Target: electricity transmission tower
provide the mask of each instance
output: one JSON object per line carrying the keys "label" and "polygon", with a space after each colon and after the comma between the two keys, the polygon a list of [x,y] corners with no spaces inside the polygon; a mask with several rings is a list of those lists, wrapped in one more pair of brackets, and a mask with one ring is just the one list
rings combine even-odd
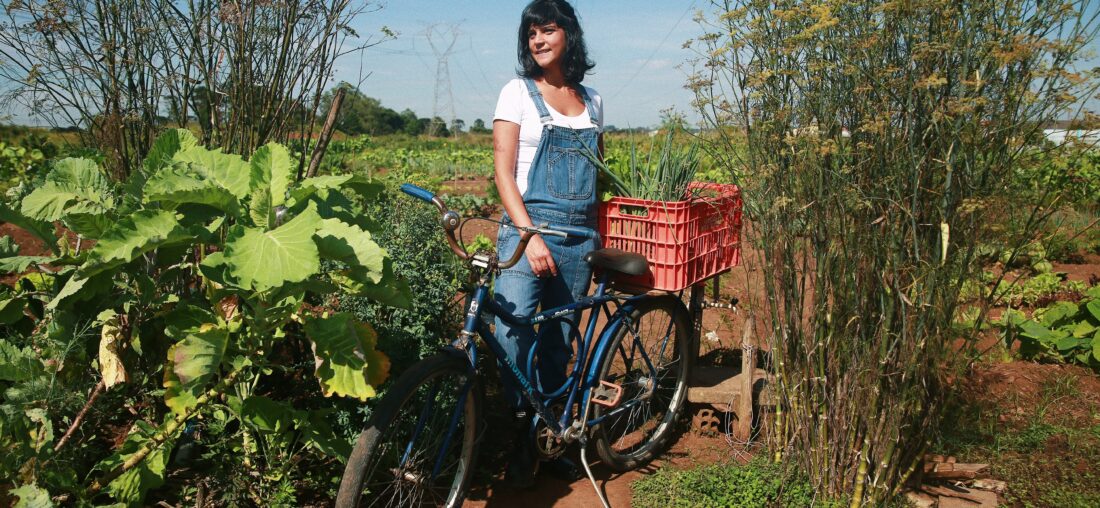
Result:
{"label": "electricity transmission tower", "polygon": [[434,94],[432,117],[428,130],[429,135],[435,136],[440,130],[435,118],[442,118],[448,123],[444,125],[453,125],[456,116],[448,64],[448,59],[460,34],[457,24],[442,28],[437,23],[426,27],[425,36],[437,59],[436,80]]}

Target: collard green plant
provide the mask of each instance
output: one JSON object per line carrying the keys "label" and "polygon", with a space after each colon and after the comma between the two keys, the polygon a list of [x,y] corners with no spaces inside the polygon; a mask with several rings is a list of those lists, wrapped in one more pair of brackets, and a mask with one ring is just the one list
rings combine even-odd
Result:
{"label": "collard green plant", "polygon": [[[95,465],[89,485],[78,495],[93,497],[103,489],[117,500],[135,505],[164,480],[168,457],[186,421],[215,409],[242,423],[238,438],[247,463],[256,449],[255,434],[291,431],[304,446],[335,455],[347,452],[328,428],[285,402],[261,398],[255,387],[268,375],[283,369],[274,352],[293,337],[308,341],[315,359],[310,368],[323,395],[367,400],[387,375],[389,359],[377,349],[374,329],[349,315],[310,305],[336,290],[393,305],[408,305],[408,287],[394,275],[388,253],[374,241],[370,226],[359,217],[360,202],[374,200],[381,187],[351,176],[326,176],[294,181],[295,165],[285,147],[272,143],[259,148],[249,159],[204,148],[187,130],[172,130],[158,138],[143,165],[124,185],[114,185],[94,162],[77,158],[57,160],[42,185],[23,199],[18,210],[0,207],[0,219],[21,226],[53,248],[50,256],[21,256],[12,248],[1,249],[0,266],[16,274],[34,266],[38,271],[23,274],[16,288],[0,292],[0,326],[17,332],[0,341],[0,383],[10,391],[45,378],[76,375],[80,365],[72,355],[50,360],[31,346],[66,336],[81,342],[98,339],[98,348],[88,348],[107,392],[129,385],[161,387],[161,404],[145,408],[119,448]],[[51,485],[51,479],[27,464],[56,460],[52,437],[41,433],[46,424],[64,421],[49,408],[16,406],[7,396],[0,405],[0,436],[9,451],[21,446],[18,459],[3,462],[20,485]],[[54,220],[78,236],[75,244],[54,235]],[[78,323],[86,323],[92,333],[76,334]],[[28,447],[26,429],[35,429],[35,440]]]}

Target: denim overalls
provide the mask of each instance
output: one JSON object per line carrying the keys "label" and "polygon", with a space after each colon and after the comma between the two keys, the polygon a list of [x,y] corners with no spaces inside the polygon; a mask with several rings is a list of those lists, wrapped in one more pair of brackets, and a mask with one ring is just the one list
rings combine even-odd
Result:
{"label": "denim overalls", "polygon": [[[535,83],[527,78],[526,85],[540,115],[542,136],[528,173],[528,185],[523,200],[527,212],[535,226],[562,224],[595,228],[597,218],[596,167],[585,155],[590,151],[593,156],[598,149],[598,127],[579,129],[551,125],[552,118]],[[494,298],[506,310],[517,316],[531,316],[541,306],[546,309],[566,305],[586,295],[591,277],[591,268],[583,259],[584,255],[598,247],[596,240],[542,236],[558,269],[558,277],[539,278],[533,272],[525,255],[512,269],[504,270],[496,280]],[[565,370],[573,351],[571,335],[581,336],[574,318],[548,322],[541,326],[539,332],[535,379],[530,380],[546,394],[555,391],[566,381]],[[497,317],[495,321],[497,338],[509,357],[526,373],[526,362],[535,337],[530,327],[512,328]],[[515,228],[501,227],[498,233],[498,253],[509,257],[518,245],[520,234]],[[517,409],[524,405],[520,388],[505,374],[502,379],[505,398]],[[598,126],[595,109],[584,87],[579,86],[592,126]],[[504,223],[511,224],[510,218],[505,214]]]}

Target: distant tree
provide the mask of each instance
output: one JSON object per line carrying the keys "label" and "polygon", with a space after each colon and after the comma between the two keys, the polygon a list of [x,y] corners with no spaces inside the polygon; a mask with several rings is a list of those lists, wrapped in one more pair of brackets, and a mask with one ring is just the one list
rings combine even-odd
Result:
{"label": "distant tree", "polygon": [[474,121],[472,126],[469,131],[470,133],[475,134],[483,134],[491,132],[491,129],[487,128],[484,121],[479,118]]}
{"label": "distant tree", "polygon": [[435,116],[429,122],[427,131],[430,136],[441,137],[449,137],[451,134],[445,121],[441,117]]}
{"label": "distant tree", "polygon": [[347,82],[342,82],[324,95],[321,111],[327,111],[336,89],[345,89],[345,96],[341,112],[336,124],[336,128],[348,135],[358,135],[362,134],[379,135],[393,134],[404,130],[405,118],[394,110],[384,107],[379,100],[367,96]]}
{"label": "distant tree", "polygon": [[423,133],[426,129],[427,119],[421,119],[417,117],[416,113],[407,108],[400,113],[402,121],[402,132],[411,136],[417,136]]}
{"label": "distant tree", "polygon": [[451,131],[453,135],[457,135],[461,133],[465,130],[465,122],[461,119],[456,118],[452,120],[451,127]]}

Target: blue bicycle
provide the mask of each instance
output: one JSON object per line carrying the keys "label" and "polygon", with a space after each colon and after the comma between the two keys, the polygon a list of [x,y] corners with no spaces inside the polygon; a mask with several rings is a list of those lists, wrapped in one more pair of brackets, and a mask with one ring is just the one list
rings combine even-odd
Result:
{"label": "blue bicycle", "polygon": [[[339,489],[336,506],[461,506],[468,488],[483,427],[482,394],[478,371],[478,335],[503,364],[502,375],[513,376],[536,413],[531,427],[538,454],[548,459],[562,454],[569,443],[579,442],[583,466],[595,486],[586,455],[587,442],[593,441],[604,465],[621,472],[646,464],[667,448],[674,436],[678,416],[684,404],[691,367],[691,318],[679,295],[666,292],[631,294],[609,290],[614,272],[637,276],[649,269],[645,257],[612,249],[596,250],[585,256],[597,275],[596,293],[570,305],[542,310],[533,316],[514,316],[494,301],[489,288],[495,275],[518,262],[533,234],[594,238],[596,232],[581,227],[524,227],[517,250],[502,262],[495,253],[468,254],[454,235],[464,220],[430,192],[406,183],[401,190],[412,196],[434,204],[441,213],[446,237],[454,253],[463,259],[477,282],[467,303],[463,330],[454,342],[405,371],[386,392],[350,455]],[[537,343],[522,366],[508,359],[483,316],[493,315],[515,326],[560,326],[561,320],[576,317],[578,332],[572,334],[575,348],[574,360],[565,384],[549,394],[536,387]]]}

